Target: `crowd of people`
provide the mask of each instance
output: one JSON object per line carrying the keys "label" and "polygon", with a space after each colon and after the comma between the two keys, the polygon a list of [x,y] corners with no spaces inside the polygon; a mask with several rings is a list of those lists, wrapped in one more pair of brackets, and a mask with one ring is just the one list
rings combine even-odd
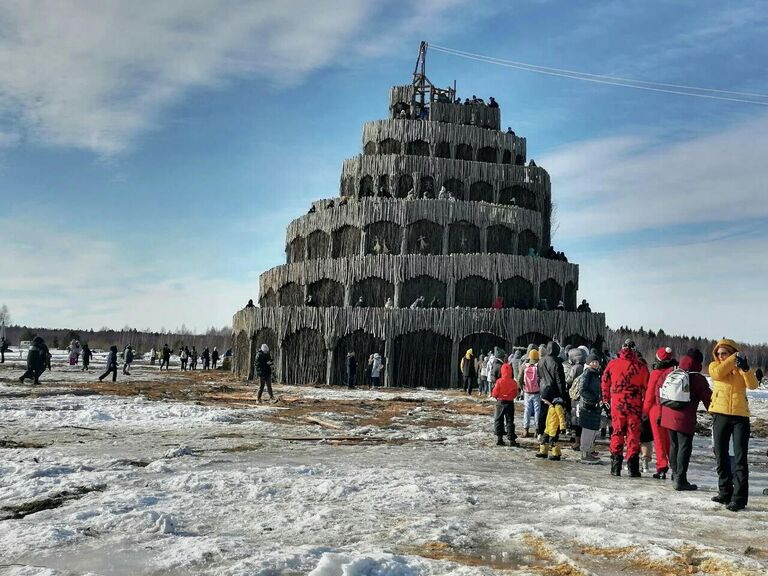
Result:
{"label": "crowd of people", "polygon": [[593,448],[597,436],[607,428],[610,434],[611,476],[621,476],[625,459],[630,477],[641,477],[641,470],[649,471],[652,445],[655,455],[654,479],[665,480],[670,474],[675,490],[694,491],[698,487],[687,479],[697,421],[697,410],[700,403],[712,416],[712,445],[717,464],[718,494],[711,500],[724,504],[731,512],[743,509],[748,503],[748,470],[747,457],[750,428],[747,389],[756,389],[763,376],[761,369],[753,370],[733,340],[721,339],[715,347],[708,367],[712,388],[702,374],[704,355],[699,349],[690,349],[678,360],[670,347],[658,348],[650,368],[632,340],[628,339],[612,360],[596,349],[567,346],[563,351],[555,341],[541,346],[529,345],[524,355],[520,349],[508,356],[499,347],[476,357],[472,349],[467,350],[460,361],[465,393],[471,395],[476,382],[481,394],[488,394],[496,399],[494,427],[498,445],[518,446],[514,420],[514,402],[523,401],[523,438],[535,434],[538,441],[538,457],[556,461],[561,459],[561,442],[569,428],[574,438],[573,449],[581,452],[580,462],[593,464],[601,462]]}
{"label": "crowd of people", "polygon": [[[38,385],[40,376],[47,370],[51,370],[52,353],[42,337],[35,336],[28,347],[26,361],[26,371],[18,378],[22,384],[28,379],[32,380],[34,385]],[[194,345],[191,350],[182,344],[177,353],[182,371],[198,369],[198,358],[202,363],[202,370],[216,369],[221,358],[218,348],[214,346],[212,351],[206,346],[199,355]],[[130,376],[130,367],[138,355],[132,345],[126,345],[121,354],[116,346],[112,344],[106,357],[105,372],[98,377],[99,382],[111,375],[113,382],[117,380],[117,370],[122,358],[122,374]],[[91,361],[94,355],[87,342],[82,344],[76,340],[72,340],[67,348],[69,366],[81,365],[81,371],[89,371]],[[171,357],[175,352],[166,344],[159,351],[152,347],[147,355],[150,365],[154,365],[160,359],[160,370],[164,367],[169,371]],[[3,350],[2,362],[5,362],[4,354],[9,348],[8,342],[3,338],[0,346]],[[231,355],[230,349],[224,355]]]}

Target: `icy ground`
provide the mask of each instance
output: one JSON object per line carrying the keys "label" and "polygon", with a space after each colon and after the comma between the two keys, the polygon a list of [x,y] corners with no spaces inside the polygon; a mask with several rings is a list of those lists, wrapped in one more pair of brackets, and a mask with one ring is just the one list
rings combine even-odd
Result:
{"label": "icy ground", "polygon": [[[697,437],[690,477],[702,488],[696,493],[674,493],[669,480],[611,478],[607,467],[577,464],[577,453],[567,450],[561,463],[536,460],[533,442],[520,449],[494,447],[491,401],[454,392],[417,390],[353,391],[338,388],[276,386],[279,403],[256,405],[253,391],[223,372],[167,373],[145,365],[135,366],[130,377],[120,374],[117,384],[95,382],[101,363],[85,374],[58,361],[37,388],[17,383],[22,364],[17,357],[0,368],[0,574],[223,575],[396,576],[446,574],[535,574],[544,576],[673,574],[762,575],[768,573],[768,480],[765,436],[750,443],[750,501],[748,510],[732,514],[709,500],[717,486],[708,438]],[[750,395],[757,430],[764,430],[768,413],[768,391]],[[607,461],[605,444],[597,446]]]}

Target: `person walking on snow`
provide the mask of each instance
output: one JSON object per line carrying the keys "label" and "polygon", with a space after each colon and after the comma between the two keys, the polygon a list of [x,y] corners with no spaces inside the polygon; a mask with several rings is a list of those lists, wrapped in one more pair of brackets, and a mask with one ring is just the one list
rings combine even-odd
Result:
{"label": "person walking on snow", "polygon": [[378,353],[374,353],[370,376],[371,380],[371,388],[378,388],[380,385],[380,380],[384,365],[381,355]]}
{"label": "person walking on snow", "polygon": [[[690,401],[680,408],[675,408],[660,404],[661,427],[668,430],[670,438],[669,463],[672,473],[675,491],[689,491],[696,490],[697,486],[688,482],[687,473],[692,451],[692,445],[697,419],[696,414],[699,401],[704,405],[705,409],[709,409],[712,396],[712,392],[705,377],[700,374],[702,368],[703,354],[697,349],[690,349],[680,360],[679,368],[688,373],[690,396]],[[659,404],[661,399],[658,395]]]}
{"label": "person walking on snow", "polygon": [[209,347],[205,347],[202,352],[201,354],[201,358],[203,362],[203,366],[202,369],[205,370],[209,370],[210,368],[210,352],[208,348]]}
{"label": "person walking on snow", "polygon": [[190,369],[194,371],[197,367],[198,359],[198,353],[195,346],[193,346],[191,351],[189,361],[190,359]]}
{"label": "person walking on snow", "polygon": [[505,430],[509,441],[509,446],[517,446],[514,421],[514,402],[518,393],[518,386],[513,377],[513,371],[511,365],[504,363],[500,369],[501,377],[497,379],[490,394],[496,399],[494,419],[494,428],[497,439],[497,446],[505,446],[504,440]]}
{"label": "person walking on snow", "polygon": [[272,388],[272,383],[273,361],[267,344],[263,343],[260,348],[255,361],[256,374],[260,382],[259,390],[257,396],[257,402],[261,403],[263,393],[266,388],[270,401],[275,402],[275,399]]}
{"label": "person walking on snow", "polygon": [[92,357],[93,353],[90,349],[87,343],[84,343],[82,350],[82,366],[81,371],[87,371],[89,368],[89,364]]}
{"label": "person walking on snow", "polygon": [[602,394],[603,402],[609,405],[613,430],[611,436],[610,448],[611,454],[611,475],[620,476],[623,461],[624,449],[626,443],[626,456],[631,477],[641,477],[639,460],[640,444],[640,433],[643,399],[649,376],[647,366],[638,357],[634,341],[627,339],[624,343],[618,357],[610,361],[602,377]]}
{"label": "person walking on snow", "polygon": [[115,382],[117,378],[118,355],[118,351],[117,346],[114,345],[110,347],[110,351],[107,357],[106,367],[106,371],[97,379],[102,382],[104,378],[111,373],[112,375],[112,381]]}
{"label": "person walking on snow", "polygon": [[580,393],[580,377],[584,370],[587,351],[581,347],[568,349],[567,353],[567,361],[564,365],[565,381],[569,397],[572,404],[571,419],[574,436],[574,441],[573,450],[580,450],[581,425],[579,425],[575,407],[573,405],[574,402],[578,402]]}
{"label": "person walking on snow", "polygon": [[171,350],[166,342],[162,350],[161,357],[160,371],[165,364],[166,370],[169,370],[169,363],[171,354]]}
{"label": "person walking on snow", "polygon": [[645,394],[645,398],[643,406],[642,418],[649,421],[652,431],[656,462],[656,471],[652,476],[657,479],[665,479],[669,468],[670,438],[669,431],[661,425],[660,420],[661,416],[660,389],[666,377],[678,364],[670,347],[661,347],[655,352],[656,360],[653,364]]}
{"label": "person walking on snow", "polygon": [[5,337],[0,337],[0,363],[4,363],[5,361],[5,354],[9,349],[9,344]]}
{"label": "person walking on snow", "polygon": [[49,353],[48,348],[41,336],[35,336],[27,352],[27,368],[25,372],[18,380],[23,384],[26,378],[33,378],[33,385],[40,384],[39,379],[40,375],[45,371]]}
{"label": "person walking on snow", "polygon": [[132,362],[134,358],[134,353],[132,348],[129,344],[125,349],[123,355],[124,359],[123,374],[126,375],[130,375],[129,369]]}
{"label": "person walking on snow", "polygon": [[[750,368],[747,359],[732,339],[722,339],[716,345],[713,351],[714,360],[709,364],[708,371],[712,381],[713,392],[709,410],[713,417],[712,429],[717,468],[719,493],[711,499],[719,503],[727,503],[727,509],[734,512],[745,508],[748,502],[748,445],[750,433],[750,414],[746,389],[754,390],[759,385],[754,373]],[[735,462],[732,468],[729,462],[729,445],[732,439]]]}
{"label": "person walking on snow", "polygon": [[217,349],[217,347],[214,347],[212,352],[211,355],[211,360],[212,368],[215,369],[217,368],[217,364],[219,359],[219,353]]}
{"label": "person walking on snow", "polygon": [[150,360],[150,365],[155,365],[155,364],[157,357],[157,353],[156,348],[152,347],[149,354]]}

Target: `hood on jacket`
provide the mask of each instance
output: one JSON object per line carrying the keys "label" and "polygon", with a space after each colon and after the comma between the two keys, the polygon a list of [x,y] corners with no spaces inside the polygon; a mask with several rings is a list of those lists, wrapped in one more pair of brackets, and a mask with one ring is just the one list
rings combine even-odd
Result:
{"label": "hood on jacket", "polygon": [[513,378],[513,369],[511,365],[507,363],[506,363],[501,366],[500,370],[500,374],[501,378],[509,379]]}
{"label": "hood on jacket", "polygon": [[513,357],[513,359],[517,360],[522,358],[522,354],[520,350],[515,350]]}
{"label": "hood on jacket", "polygon": [[583,345],[582,345],[577,348],[583,351],[585,355],[585,359],[590,353],[590,349],[587,346]]}
{"label": "hood on jacket", "polygon": [[535,349],[539,348],[534,344],[532,343],[527,346],[527,352],[529,352],[534,349]]}
{"label": "hood on jacket", "polygon": [[546,355],[557,357],[560,353],[561,349],[558,343],[554,341],[550,341],[546,346]]}
{"label": "hood on jacket", "polygon": [[679,367],[683,370],[689,372],[700,372],[702,369],[702,362],[693,357],[688,355],[684,355],[680,360]]}
{"label": "hood on jacket", "polygon": [[630,361],[638,361],[638,356],[634,349],[627,347],[623,347],[619,352],[618,357],[621,358],[626,359]]}
{"label": "hood on jacket", "polygon": [[712,351],[712,355],[714,360],[719,362],[718,357],[717,359],[716,353],[717,349],[722,346],[726,346],[732,348],[735,352],[739,352],[739,347],[736,342],[730,339],[724,338],[717,342]]}
{"label": "hood on jacket", "polygon": [[40,336],[35,336],[32,341],[33,344],[39,345],[44,343],[44,339]]}
{"label": "hood on jacket", "polygon": [[466,359],[471,359],[473,356],[473,350],[474,349],[470,348],[466,351],[465,356]]}
{"label": "hood on jacket", "polygon": [[568,353],[568,357],[569,361],[573,364],[584,364],[587,354],[580,348],[572,348]]}
{"label": "hood on jacket", "polygon": [[112,345],[110,348],[110,351],[116,353],[117,353],[118,349],[116,345]]}
{"label": "hood on jacket", "polygon": [[269,353],[269,348],[267,344],[265,343],[263,343],[260,348],[261,352],[265,353]]}

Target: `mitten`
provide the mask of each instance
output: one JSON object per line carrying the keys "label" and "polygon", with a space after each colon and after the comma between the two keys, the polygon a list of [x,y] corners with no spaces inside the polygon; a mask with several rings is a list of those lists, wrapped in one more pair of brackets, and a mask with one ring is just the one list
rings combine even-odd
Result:
{"label": "mitten", "polygon": [[747,359],[740,351],[736,356],[736,364],[738,368],[744,371],[748,371],[749,367]]}

